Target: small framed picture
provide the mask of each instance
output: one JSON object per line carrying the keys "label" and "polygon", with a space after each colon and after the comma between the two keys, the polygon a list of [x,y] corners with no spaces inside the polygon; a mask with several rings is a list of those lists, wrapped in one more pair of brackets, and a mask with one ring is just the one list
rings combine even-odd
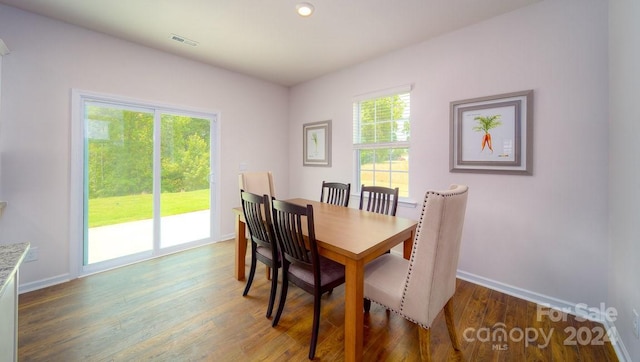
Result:
{"label": "small framed picture", "polygon": [[326,121],[303,124],[303,166],[312,166],[331,167],[331,120]]}
{"label": "small framed picture", "polygon": [[525,91],[451,102],[450,107],[450,172],[498,173],[532,175],[533,149],[533,90]]}

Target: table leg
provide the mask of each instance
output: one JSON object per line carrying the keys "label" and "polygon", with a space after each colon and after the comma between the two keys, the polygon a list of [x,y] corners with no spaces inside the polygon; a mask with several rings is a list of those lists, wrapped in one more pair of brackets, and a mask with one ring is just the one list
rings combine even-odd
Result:
{"label": "table leg", "polygon": [[245,280],[245,261],[247,246],[247,241],[246,237],[245,232],[246,225],[241,219],[240,215],[236,215],[235,226],[236,226],[235,251],[235,276],[237,280]]}
{"label": "table leg", "polygon": [[364,317],[363,312],[364,268],[364,264],[362,260],[347,260],[345,267],[345,343],[344,351],[345,355],[345,361],[361,361],[363,357],[363,335],[364,331],[363,322]]}
{"label": "table leg", "polygon": [[414,231],[412,231],[409,238],[404,241],[403,246],[403,257],[408,260],[410,260],[411,256],[412,249],[414,236]]}

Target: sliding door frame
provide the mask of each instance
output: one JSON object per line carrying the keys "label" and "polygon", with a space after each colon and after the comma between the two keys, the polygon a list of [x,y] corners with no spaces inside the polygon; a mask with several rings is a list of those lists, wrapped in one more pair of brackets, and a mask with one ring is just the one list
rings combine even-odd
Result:
{"label": "sliding door frame", "polygon": [[[220,220],[219,190],[220,180],[220,142],[219,138],[220,120],[219,112],[151,102],[75,89],[72,89],[71,120],[70,189],[70,234],[69,243],[70,279],[76,278],[112,268],[153,258],[190,248],[214,242],[219,240]],[[85,198],[85,135],[84,106],[87,101],[109,103],[153,110],[155,111],[154,122],[154,164],[158,161],[159,155],[155,149],[160,143],[159,131],[155,124],[159,113],[182,115],[210,120],[210,164],[211,168],[209,176],[210,198],[210,239],[191,242],[175,247],[161,248],[157,234],[159,227],[157,220],[160,216],[154,216],[154,242],[153,249],[149,252],[140,253],[118,259],[118,263],[101,262],[99,266],[84,265],[84,241],[87,236],[84,221],[86,211]],[[154,202],[159,201],[160,196],[154,181]],[[154,177],[159,177],[159,167],[154,165]]]}

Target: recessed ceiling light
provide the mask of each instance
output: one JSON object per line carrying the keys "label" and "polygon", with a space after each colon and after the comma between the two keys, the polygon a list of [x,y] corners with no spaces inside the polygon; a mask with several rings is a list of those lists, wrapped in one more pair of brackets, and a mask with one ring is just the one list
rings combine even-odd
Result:
{"label": "recessed ceiling light", "polygon": [[296,5],[296,9],[298,14],[301,16],[306,17],[310,16],[313,12],[314,10],[314,6],[309,3],[304,2]]}

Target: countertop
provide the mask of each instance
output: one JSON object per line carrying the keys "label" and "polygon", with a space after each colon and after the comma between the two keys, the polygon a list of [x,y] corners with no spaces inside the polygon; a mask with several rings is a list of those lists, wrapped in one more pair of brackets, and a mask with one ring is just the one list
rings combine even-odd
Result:
{"label": "countertop", "polygon": [[28,242],[21,243],[0,245],[0,296],[3,293],[7,283],[17,270],[26,255],[30,245]]}

